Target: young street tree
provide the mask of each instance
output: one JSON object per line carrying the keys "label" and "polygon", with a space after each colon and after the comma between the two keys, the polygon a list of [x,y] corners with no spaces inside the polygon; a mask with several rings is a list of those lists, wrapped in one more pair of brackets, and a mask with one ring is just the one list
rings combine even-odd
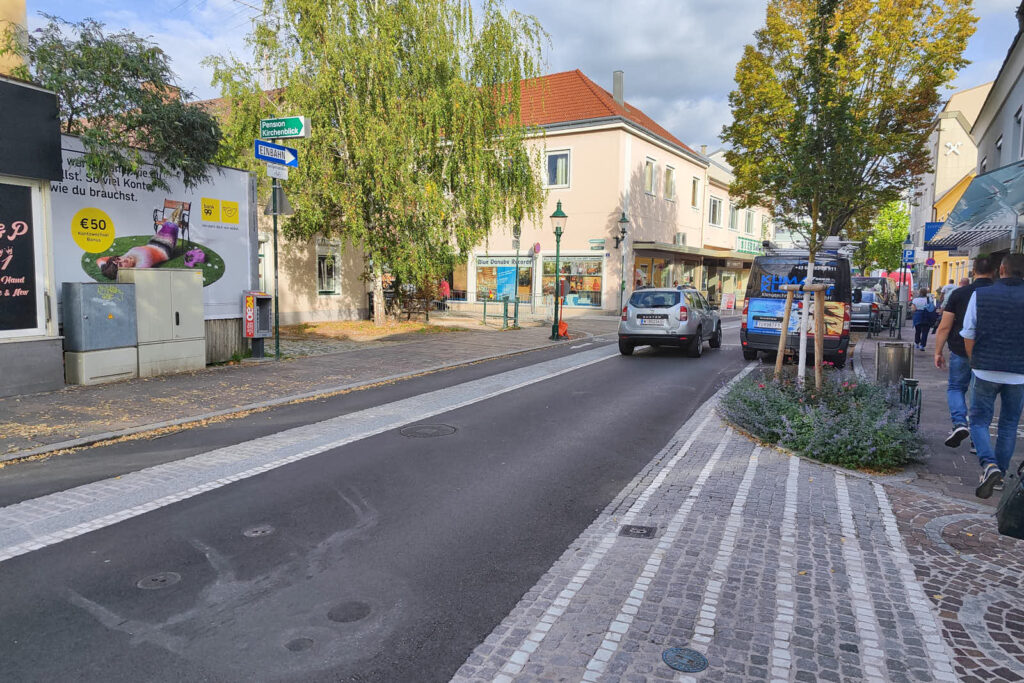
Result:
{"label": "young street tree", "polygon": [[909,232],[909,215],[904,201],[896,200],[883,206],[871,224],[870,229],[865,231],[864,240],[861,246],[855,253],[853,259],[854,263],[865,272],[874,267],[891,272],[899,269],[902,257],[903,243]]}
{"label": "young street tree", "polygon": [[[859,237],[857,226],[868,225],[881,207],[913,187],[915,177],[928,170],[927,134],[940,102],[939,88],[948,83],[966,62],[962,55],[976,20],[968,0],[769,0],[765,27],[755,34],[755,44],[747,46],[736,70],[737,88],[729,95],[734,121],[723,129],[723,140],[732,147],[726,158],[736,173],[733,188],[746,204],[773,206],[776,221],[806,239],[810,253],[806,283],[813,281],[814,260],[826,236]],[[806,354],[807,316],[801,316],[798,380],[803,381]],[[809,310],[808,293],[804,293],[804,310]]]}
{"label": "young street tree", "polygon": [[[179,174],[187,187],[193,187],[208,177],[208,166],[219,149],[220,133],[217,121],[203,109],[187,102],[192,94],[177,88],[167,55],[157,46],[128,31],[106,34],[102,24],[88,18],[75,24],[44,13],[49,23],[33,32],[0,27],[0,54],[20,54],[26,63],[14,71],[15,76],[38,84],[57,93],[61,132],[82,137],[87,170],[91,176],[106,181],[121,172],[134,172],[148,160],[157,169],[151,181],[159,187],[166,188],[164,176]],[[152,154],[146,160],[142,152],[132,144]]]}
{"label": "young street tree", "polygon": [[[544,33],[535,18],[505,11],[500,1],[487,0],[475,15],[468,0],[264,0],[266,21],[251,36],[256,67],[226,57],[211,60],[230,109],[226,147],[240,157],[249,156],[259,115],[301,114],[312,118],[312,137],[303,143],[300,164],[289,182],[289,195],[296,212],[284,226],[288,237],[307,240],[319,235],[344,237],[363,248],[372,280],[375,322],[384,321],[383,277],[386,268],[402,282],[429,285],[488,235],[493,225],[521,214],[536,215],[543,199],[538,161],[524,142],[532,132],[519,121],[520,80],[538,75]],[[276,86],[268,96],[262,85]]]}

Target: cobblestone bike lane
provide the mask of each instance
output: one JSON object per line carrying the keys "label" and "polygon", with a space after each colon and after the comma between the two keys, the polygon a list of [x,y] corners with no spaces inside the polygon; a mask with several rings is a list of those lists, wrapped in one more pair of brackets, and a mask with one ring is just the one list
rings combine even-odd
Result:
{"label": "cobblestone bike lane", "polygon": [[[990,511],[756,446],[721,423],[711,400],[556,562],[456,673],[453,682],[600,681],[1024,681],[1024,543],[996,536]],[[707,657],[708,668],[700,673],[678,673],[662,661],[664,650],[687,647]],[[619,535],[624,525],[656,528],[653,539]]]}

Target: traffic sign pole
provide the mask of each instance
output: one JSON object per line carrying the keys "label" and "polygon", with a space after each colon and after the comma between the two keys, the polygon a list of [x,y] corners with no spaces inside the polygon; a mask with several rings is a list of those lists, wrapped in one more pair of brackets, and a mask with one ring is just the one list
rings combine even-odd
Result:
{"label": "traffic sign pole", "polygon": [[281,357],[280,348],[279,319],[279,297],[278,274],[278,220],[277,199],[278,179],[274,178],[272,181],[272,204],[273,226],[274,269],[275,333],[275,359],[279,361]]}

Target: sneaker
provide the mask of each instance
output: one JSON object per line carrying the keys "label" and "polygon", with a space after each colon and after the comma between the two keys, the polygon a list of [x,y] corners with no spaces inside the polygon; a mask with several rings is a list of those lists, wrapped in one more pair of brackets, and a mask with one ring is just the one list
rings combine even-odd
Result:
{"label": "sneaker", "polygon": [[976,446],[972,443],[969,450],[970,454],[975,455],[977,455],[977,450]]}
{"label": "sneaker", "polygon": [[1003,476],[997,465],[993,464],[988,464],[980,478],[980,482],[976,490],[976,496],[983,499],[990,498],[996,485],[1002,484]]}
{"label": "sneaker", "polygon": [[956,448],[968,437],[970,433],[968,428],[963,425],[956,425],[946,438],[944,443],[947,447]]}

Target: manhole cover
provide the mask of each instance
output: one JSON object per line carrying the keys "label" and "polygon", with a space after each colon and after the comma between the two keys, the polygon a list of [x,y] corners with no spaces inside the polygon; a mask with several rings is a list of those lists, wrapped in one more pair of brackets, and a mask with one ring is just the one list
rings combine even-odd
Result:
{"label": "manhole cover", "polygon": [[705,670],[708,665],[708,661],[704,655],[694,650],[687,648],[671,648],[663,651],[663,661],[672,669],[683,672],[699,672]]}
{"label": "manhole cover", "polygon": [[144,578],[138,581],[136,585],[140,588],[149,590],[165,588],[173,585],[177,583],[181,580],[181,576],[174,572],[162,572]]}
{"label": "manhole cover", "polygon": [[357,601],[346,601],[334,606],[328,613],[328,619],[334,622],[341,623],[348,623],[358,621],[364,618],[370,614],[371,610],[370,606],[365,603]]}
{"label": "manhole cover", "polygon": [[425,438],[445,436],[457,432],[456,428],[445,424],[421,424],[419,425],[414,425],[402,428],[400,432],[403,436],[415,438]]}
{"label": "manhole cover", "polygon": [[247,529],[242,532],[244,536],[252,538],[265,536],[273,533],[274,529],[271,525],[267,524],[259,525]]}
{"label": "manhole cover", "polygon": [[657,531],[657,527],[634,525],[623,525],[620,530],[619,535],[622,536],[636,538],[654,538]]}
{"label": "manhole cover", "polygon": [[301,638],[297,638],[290,641],[285,644],[285,648],[293,652],[301,652],[309,649],[314,645],[314,640],[310,638],[302,637]]}

